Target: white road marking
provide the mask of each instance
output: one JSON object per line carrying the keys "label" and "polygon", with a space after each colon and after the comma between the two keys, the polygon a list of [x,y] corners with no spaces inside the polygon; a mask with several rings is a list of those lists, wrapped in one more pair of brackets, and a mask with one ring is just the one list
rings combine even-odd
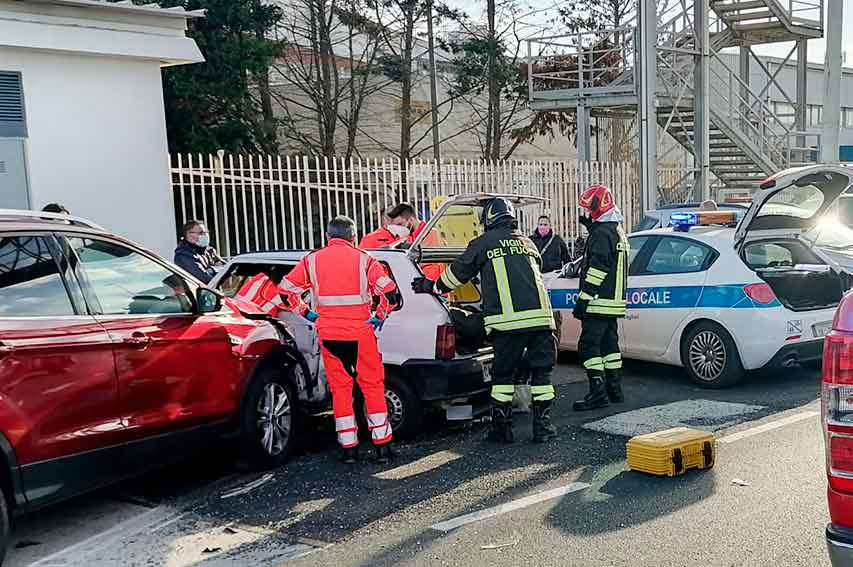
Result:
{"label": "white road marking", "polygon": [[273,480],[275,475],[273,473],[269,473],[241,487],[236,488],[226,492],[221,495],[221,499],[227,499],[239,495],[245,494]]}
{"label": "white road marking", "polygon": [[166,522],[178,513],[169,508],[154,508],[122,522],[110,529],[94,535],[79,542],[31,563],[29,567],[35,567],[65,565],[70,565],[79,562],[87,556],[107,547],[128,533],[148,529],[152,526]]}
{"label": "white road marking", "polygon": [[720,437],[717,441],[724,444],[731,443],[760,434],[802,421],[813,418],[820,415],[820,411],[805,411],[769,422],[754,426],[744,430]]}
{"label": "white road marking", "polygon": [[586,429],[614,435],[629,437],[681,426],[713,431],[722,429],[747,420],[749,415],[764,409],[763,406],[700,399],[696,400],[686,400],[619,413],[584,425]]}
{"label": "white road marking", "polygon": [[467,514],[438,523],[431,526],[434,531],[449,532],[461,526],[521,509],[571,493],[580,491],[589,487],[588,483],[576,482],[571,484],[524,497],[490,508]]}

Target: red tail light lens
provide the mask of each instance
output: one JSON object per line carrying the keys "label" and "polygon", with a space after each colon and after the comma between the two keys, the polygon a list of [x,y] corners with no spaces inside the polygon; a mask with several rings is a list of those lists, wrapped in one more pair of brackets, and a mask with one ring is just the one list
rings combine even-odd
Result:
{"label": "red tail light lens", "polygon": [[853,385],[853,335],[831,335],[825,337],[824,348],[823,381],[828,384],[843,385]]}
{"label": "red tail light lens", "polygon": [[829,456],[830,484],[835,490],[848,493],[853,492],[853,437],[844,435],[829,434]]}
{"label": "red tail light lens", "polygon": [[454,358],[455,354],[455,350],[456,331],[454,325],[438,325],[436,332],[436,358],[440,360],[449,360]]}
{"label": "red tail light lens", "polygon": [[775,294],[769,285],[765,283],[757,283],[745,286],[744,289],[745,294],[752,300],[760,304],[771,304],[776,298]]}

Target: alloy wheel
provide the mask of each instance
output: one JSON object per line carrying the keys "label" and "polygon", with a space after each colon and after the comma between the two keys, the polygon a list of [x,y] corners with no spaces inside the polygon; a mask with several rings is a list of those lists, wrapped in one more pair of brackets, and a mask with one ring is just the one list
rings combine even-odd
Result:
{"label": "alloy wheel", "polygon": [[257,423],[261,446],[270,456],[277,456],[287,447],[291,433],[292,419],[292,409],[287,390],[282,385],[271,382],[265,385],[258,404],[258,414]]}

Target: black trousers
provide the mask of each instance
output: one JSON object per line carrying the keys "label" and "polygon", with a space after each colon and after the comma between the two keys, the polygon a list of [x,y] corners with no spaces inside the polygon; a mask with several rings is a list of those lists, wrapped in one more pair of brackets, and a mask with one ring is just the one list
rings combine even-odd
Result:
{"label": "black trousers", "polygon": [[492,368],[492,399],[499,403],[511,403],[514,390],[514,382],[519,369],[523,368],[530,371],[531,393],[534,402],[541,401],[548,401],[554,398],[554,390],[550,380],[556,360],[556,340],[552,330],[536,330],[524,332],[493,332],[492,339],[495,353]]}
{"label": "black trousers", "polygon": [[618,319],[614,317],[607,317],[592,315],[586,315],[582,321],[582,329],[579,341],[578,350],[580,359],[585,369],[589,372],[597,374],[604,374],[606,370],[617,370],[622,368],[622,361],[619,344],[618,329]]}

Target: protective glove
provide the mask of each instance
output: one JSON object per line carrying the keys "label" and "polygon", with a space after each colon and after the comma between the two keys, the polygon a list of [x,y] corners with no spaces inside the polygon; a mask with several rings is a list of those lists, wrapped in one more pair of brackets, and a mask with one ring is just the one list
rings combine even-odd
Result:
{"label": "protective glove", "polygon": [[434,289],[435,283],[434,281],[424,277],[417,277],[412,280],[411,286],[412,290],[416,293],[435,293]]}
{"label": "protective glove", "polygon": [[584,226],[587,230],[588,231],[590,230],[593,223],[592,219],[589,217],[585,215],[580,215],[578,218],[580,224]]}
{"label": "protective glove", "polygon": [[370,318],[365,323],[373,326],[375,331],[381,331],[382,328],[386,320],[381,319],[375,315]]}
{"label": "protective glove", "polygon": [[316,322],[320,315],[316,312],[310,309],[308,309],[303,315],[303,317],[307,320],[312,323]]}
{"label": "protective glove", "polygon": [[572,313],[573,317],[581,322],[585,317],[589,302],[588,300],[578,299]]}

